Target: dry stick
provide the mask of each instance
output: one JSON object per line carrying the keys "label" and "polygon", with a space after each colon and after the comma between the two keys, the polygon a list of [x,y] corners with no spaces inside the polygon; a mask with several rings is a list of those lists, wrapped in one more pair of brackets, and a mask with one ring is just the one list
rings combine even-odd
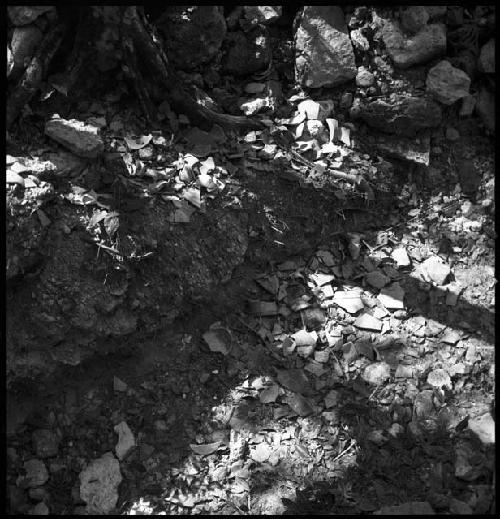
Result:
{"label": "dry stick", "polygon": [[123,20],[123,29],[129,31],[135,46],[153,73],[163,85],[166,91],[166,97],[171,101],[178,112],[186,114],[191,121],[208,129],[215,123],[230,128],[247,128],[260,129],[264,126],[259,122],[250,120],[246,117],[221,114],[215,112],[197,104],[185,88],[182,82],[172,69],[157,37],[154,30],[148,23],[144,16],[139,15],[136,7],[130,6],[125,9]]}
{"label": "dry stick", "polygon": [[46,34],[20,81],[9,97],[7,102],[6,113],[6,126],[7,131],[15,121],[26,104],[29,102],[39,89],[42,81],[46,74],[49,65],[53,57],[61,44],[66,27],[65,24],[58,24]]}

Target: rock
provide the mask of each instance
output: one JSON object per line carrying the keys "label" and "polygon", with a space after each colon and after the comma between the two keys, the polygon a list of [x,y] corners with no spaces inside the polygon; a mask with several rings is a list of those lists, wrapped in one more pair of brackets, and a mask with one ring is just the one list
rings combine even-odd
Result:
{"label": "rock", "polygon": [[135,439],[133,434],[126,422],[122,421],[114,427],[114,431],[118,434],[119,438],[117,445],[115,447],[116,456],[117,456],[119,460],[123,460],[127,455],[135,446]]}
{"label": "rock", "polygon": [[463,192],[467,195],[475,195],[481,183],[481,172],[475,167],[474,162],[470,159],[458,159],[457,162],[457,172],[458,176]]}
{"label": "rock", "polygon": [[430,135],[421,135],[418,139],[406,137],[396,137],[392,135],[384,135],[380,133],[379,134],[370,136],[369,140],[380,151],[388,156],[413,162],[419,164],[423,164],[429,167],[430,159]]}
{"label": "rock", "polygon": [[391,280],[386,276],[379,270],[375,270],[365,275],[365,281],[371,286],[381,290],[384,286]]}
{"label": "rock", "polygon": [[55,11],[55,6],[8,6],[7,8],[9,17],[13,25],[17,27],[27,25],[35,21],[38,17],[47,12],[51,11]]}
{"label": "rock", "polygon": [[471,81],[468,75],[461,70],[452,66],[449,61],[443,60],[429,70],[426,81],[426,90],[438,101],[446,105],[450,105],[454,103],[458,100],[469,95],[469,90]]}
{"label": "rock", "polygon": [[269,444],[265,443],[266,442],[261,442],[253,448],[250,452],[250,457],[258,463],[263,463],[267,461],[272,454],[272,450]]}
{"label": "rock", "polygon": [[176,67],[185,70],[191,70],[201,65],[205,65],[215,58],[220,49],[226,35],[226,25],[222,6],[203,5],[197,6],[184,6],[172,5],[167,7],[162,15],[155,24],[158,29],[165,37],[165,44],[168,57]]}
{"label": "rock", "polygon": [[411,34],[415,34],[426,25],[430,17],[426,7],[422,6],[410,6],[403,11],[400,18],[403,29]]}
{"label": "rock", "polygon": [[17,485],[23,488],[33,488],[38,487],[43,485],[47,482],[49,478],[49,474],[47,469],[43,461],[36,459],[31,459],[24,463],[25,476],[19,476],[17,482],[16,480]]}
{"label": "rock", "polygon": [[397,282],[393,282],[389,287],[383,288],[377,298],[384,307],[390,310],[404,309],[404,298],[405,292],[403,288]]}
{"label": "rock", "polygon": [[382,328],[382,322],[378,319],[367,313],[363,313],[355,320],[354,325],[359,328],[364,329],[376,331],[380,331]]}
{"label": "rock", "polygon": [[404,34],[397,22],[385,20],[380,31],[381,37],[386,47],[386,50],[396,66],[402,68],[408,68],[414,65],[422,64],[446,52],[446,27],[442,24],[432,24],[426,25],[413,36],[409,37]]}
{"label": "rock", "polygon": [[300,416],[303,417],[308,416],[314,412],[314,410],[311,406],[307,399],[301,395],[296,393],[294,393],[284,399],[283,398],[283,402],[289,405],[292,410]]}
{"label": "rock", "polygon": [[428,374],[427,381],[431,386],[438,388],[446,387],[451,389],[452,385],[451,384],[451,380],[448,372],[443,369],[435,369]]}
{"label": "rock", "polygon": [[13,512],[21,512],[24,507],[28,504],[27,493],[16,485],[8,485],[7,493],[7,497],[9,504],[9,511],[12,515]]}
{"label": "rock", "polygon": [[454,345],[455,344],[461,339],[461,335],[455,330],[450,329],[445,332],[445,333],[441,339],[441,342]]}
{"label": "rock", "polygon": [[306,99],[298,104],[297,110],[300,114],[304,113],[308,120],[315,120],[324,121],[328,118],[332,111],[334,106],[332,101],[315,101],[311,99]]}
{"label": "rock", "polygon": [[361,29],[357,29],[350,32],[350,36],[352,44],[353,44],[354,48],[361,52],[365,52],[369,50],[370,46],[368,39],[362,33]]}
{"label": "rock", "polygon": [[386,506],[374,512],[374,515],[399,515],[403,516],[412,515],[436,515],[432,507],[429,502],[423,501],[412,501],[400,505],[390,506]]}
{"label": "rock", "polygon": [[111,452],[107,452],[100,458],[92,461],[80,474],[80,494],[81,498],[87,505],[87,513],[104,515],[112,512],[116,505],[118,498],[118,487],[122,480],[119,463]]}
{"label": "rock", "polygon": [[455,128],[447,127],[445,135],[447,140],[454,142],[460,139],[460,134]]}
{"label": "rock", "polygon": [[373,85],[375,81],[375,77],[367,68],[363,67],[359,67],[356,76],[356,85],[359,87],[365,88],[369,87]]}
{"label": "rock", "polygon": [[14,61],[14,65],[11,74],[11,78],[14,82],[20,77],[26,68],[37,49],[43,37],[42,31],[37,27],[33,25],[27,25],[20,27],[16,27],[13,32],[11,43],[12,56]]}
{"label": "rock", "polygon": [[41,458],[55,457],[58,453],[59,442],[60,440],[56,433],[50,430],[46,429],[38,429],[33,432],[32,437],[33,447],[37,456]]}
{"label": "rock", "polygon": [[378,362],[369,365],[364,369],[361,376],[364,381],[373,385],[379,385],[383,383],[390,378],[390,365],[385,362]]}
{"label": "rock", "polygon": [[364,309],[364,305],[361,299],[360,292],[355,290],[350,291],[336,291],[333,298],[333,302],[342,308],[349,313],[354,314],[363,309]]}
{"label": "rock", "polygon": [[416,132],[428,128],[438,127],[441,122],[442,115],[440,106],[433,101],[424,97],[419,97],[398,95],[394,95],[391,99],[375,99],[367,102],[356,104],[355,102],[351,110],[351,117],[362,119],[367,125],[391,134],[397,134],[409,137],[415,136]]}
{"label": "rock", "polygon": [[490,132],[495,132],[495,95],[483,86],[480,91],[477,100],[476,107],[476,111],[481,118],[484,125]]}
{"label": "rock", "polygon": [[226,39],[227,51],[223,61],[223,67],[226,72],[238,76],[242,76],[251,74],[267,67],[271,58],[271,50],[269,40],[266,29],[258,27],[247,33],[239,31],[229,33]]}
{"label": "rock", "polygon": [[77,155],[84,158],[96,158],[104,150],[104,145],[102,140],[98,133],[98,128],[92,125],[88,125],[75,119],[67,120],[55,116],[50,120],[46,122],[45,129],[45,134],[59,143]]}
{"label": "rock", "polygon": [[298,393],[305,395],[310,395],[312,391],[309,380],[302,369],[277,370],[278,375],[277,378],[278,382],[283,386],[292,391]]}
{"label": "rock", "polygon": [[452,496],[449,501],[449,510],[450,514],[457,515],[473,515],[474,512],[471,506],[467,503],[463,501],[457,499]]}
{"label": "rock", "polygon": [[424,6],[427,11],[429,15],[429,20],[433,20],[437,18],[445,16],[447,11],[447,7],[446,5],[442,6],[432,6],[428,5],[430,6]]}
{"label": "rock", "polygon": [[433,390],[430,389],[426,389],[417,394],[413,403],[413,419],[423,419],[432,418],[435,414],[435,409],[433,401]]}
{"label": "rock", "polygon": [[30,515],[49,515],[49,509],[47,505],[43,502],[41,502],[34,506],[30,512]]}
{"label": "rock", "polygon": [[8,44],[7,46],[7,77],[8,79],[10,75],[15,64],[14,62],[14,58],[11,50]]}
{"label": "rock", "polygon": [[495,74],[495,38],[491,38],[481,49],[478,63],[478,67],[481,72],[491,74]]}
{"label": "rock", "polygon": [[468,428],[477,435],[483,444],[495,444],[495,422],[489,412],[482,415],[476,417],[469,420],[468,424]]}
{"label": "rock", "polygon": [[254,5],[250,6],[244,6],[244,16],[247,21],[252,25],[262,24],[265,25],[270,25],[281,17],[282,13],[282,6],[265,6]]}
{"label": "rock", "polygon": [[426,281],[435,283],[437,285],[444,285],[451,271],[450,267],[444,263],[440,257],[436,256],[432,256],[425,260],[419,267],[420,272],[424,280]]}
{"label": "rock", "polygon": [[479,478],[484,472],[484,464],[485,462],[484,455],[478,451],[476,446],[467,441],[461,441],[455,445],[455,477],[470,482]]}
{"label": "rock", "polygon": [[341,84],[354,78],[357,72],[352,45],[347,30],[342,9],[337,6],[319,6],[304,6],[299,25],[295,35],[295,47],[296,51],[295,64],[295,73],[297,82],[308,88],[333,87]]}

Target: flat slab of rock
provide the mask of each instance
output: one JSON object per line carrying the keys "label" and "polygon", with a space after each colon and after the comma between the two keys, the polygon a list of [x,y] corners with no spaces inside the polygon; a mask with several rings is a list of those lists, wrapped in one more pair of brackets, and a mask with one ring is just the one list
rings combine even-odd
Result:
{"label": "flat slab of rock", "polygon": [[354,325],[359,328],[368,330],[379,331],[382,329],[382,322],[378,319],[369,314],[366,313],[362,314],[355,320]]}
{"label": "flat slab of rock", "polygon": [[102,140],[98,133],[99,129],[95,126],[91,125],[87,125],[83,122],[74,119],[66,120],[58,117],[54,117],[45,124],[45,134],[59,143],[76,155],[85,158],[95,158],[104,150],[104,145]]}
{"label": "flat slab of rock", "polygon": [[451,271],[450,267],[442,261],[440,257],[436,256],[432,256],[425,260],[419,267],[420,274],[423,278],[426,281],[435,283],[437,285],[444,285]]}
{"label": "flat slab of rock", "polygon": [[403,32],[399,24],[394,21],[386,20],[381,30],[381,36],[387,51],[396,66],[402,68],[408,68],[414,65],[425,63],[433,58],[445,53],[446,49],[446,27],[442,24],[433,24],[425,25],[413,36],[409,36]]}
{"label": "flat slab of rock", "polygon": [[375,270],[365,275],[365,281],[372,287],[380,289],[384,287],[390,280],[387,276],[385,276],[380,270]]}
{"label": "flat slab of rock", "polygon": [[295,37],[296,56],[295,61],[295,70],[297,82],[308,88],[317,88],[325,86],[331,87],[341,84],[354,78],[357,72],[352,44],[348,34],[342,9],[337,6],[305,6],[302,15]]}
{"label": "flat slab of rock", "polygon": [[389,379],[390,375],[390,365],[385,362],[378,362],[373,364],[368,365],[364,370],[361,376],[364,381],[374,385],[379,385]]}
{"label": "flat slab of rock", "polygon": [[410,138],[379,135],[370,136],[370,140],[382,153],[388,156],[406,160],[424,165],[429,167],[430,161],[430,135],[419,136],[418,140],[415,138]]}
{"label": "flat slab of rock", "polygon": [[392,310],[404,309],[404,298],[405,292],[401,286],[397,283],[392,283],[389,287],[383,288],[377,298],[384,306],[386,308]]}
{"label": "flat slab of rock", "polygon": [[471,81],[468,75],[461,70],[452,66],[449,61],[443,60],[429,70],[426,81],[426,90],[438,101],[446,105],[450,105],[454,103],[458,100],[469,95],[469,90]]}
{"label": "flat slab of rock", "polygon": [[351,108],[350,114],[352,118],[358,118],[364,121],[367,125],[389,134],[396,134],[406,137],[414,137],[417,131],[435,127],[441,123],[442,113],[439,104],[429,99],[423,97],[409,96],[394,96],[393,98],[381,99],[377,99],[367,102],[360,102],[356,101]]}
{"label": "flat slab of rock", "polygon": [[122,476],[120,470],[119,461],[115,458],[111,452],[107,452],[100,458],[92,461],[80,474],[80,495],[83,501],[87,502],[87,511],[90,513],[104,515],[109,513],[115,508],[118,498],[118,487],[122,480]]}

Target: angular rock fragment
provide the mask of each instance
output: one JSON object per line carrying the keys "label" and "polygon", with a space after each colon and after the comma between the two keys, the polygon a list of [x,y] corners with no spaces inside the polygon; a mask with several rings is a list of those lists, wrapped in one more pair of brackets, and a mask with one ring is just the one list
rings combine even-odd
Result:
{"label": "angular rock fragment", "polygon": [[384,287],[390,280],[387,276],[385,276],[380,270],[375,270],[365,275],[365,281],[371,286],[375,288],[380,289]]}
{"label": "angular rock fragment", "polygon": [[362,373],[361,378],[366,382],[375,385],[379,385],[383,383],[390,378],[390,365],[385,362],[377,362],[367,366]]}
{"label": "angular rock fragment", "polygon": [[361,299],[359,291],[351,290],[353,291],[339,291],[335,292],[333,300],[335,304],[339,306],[349,313],[354,314],[363,309],[364,305]]}
{"label": "angular rock fragment", "polygon": [[308,88],[331,87],[341,84],[354,78],[357,71],[351,42],[347,30],[342,9],[337,6],[305,6],[300,21],[295,37],[295,47],[296,51],[295,68],[297,82]]}
{"label": "angular rock fragment", "polygon": [[354,325],[359,328],[364,329],[376,331],[381,331],[382,327],[382,322],[378,319],[367,313],[363,313],[355,320]]}
{"label": "angular rock fragment", "polygon": [[30,459],[32,460],[25,461],[24,464],[25,475],[20,475],[16,481],[17,485],[23,488],[34,488],[39,487],[45,484],[49,479],[49,474],[44,462],[38,459]]}
{"label": "angular rock fragment", "polygon": [[423,278],[426,281],[435,283],[437,285],[444,285],[451,271],[450,267],[443,262],[439,256],[432,256],[427,259],[419,266],[419,270],[420,274]]}
{"label": "angular rock fragment", "polygon": [[434,387],[439,388],[446,387],[450,389],[452,387],[451,383],[451,379],[447,371],[443,369],[439,368],[434,370],[429,373],[427,378],[427,382]]}
{"label": "angular rock fragment", "polygon": [[383,288],[377,298],[384,306],[386,308],[390,310],[396,310],[404,308],[404,298],[405,292],[403,288],[398,284],[400,283],[394,282],[389,287]]}
{"label": "angular rock fragment", "polygon": [[130,451],[132,449],[135,447],[135,439],[133,434],[126,422],[122,421],[114,427],[114,431],[118,434],[119,438],[117,445],[115,447],[116,456],[117,456],[119,460],[123,460]]}
{"label": "angular rock fragment", "polygon": [[452,66],[449,61],[443,60],[429,70],[426,81],[426,89],[436,100],[446,105],[450,105],[454,103],[458,100],[469,95],[469,90],[471,81],[468,75],[461,70]]}
{"label": "angular rock fragment", "polygon": [[415,65],[424,63],[446,52],[446,27],[442,24],[431,24],[423,26],[415,35],[409,37],[404,34],[397,22],[385,20],[380,33],[389,55],[392,59],[397,67],[404,68],[408,68]]}
{"label": "angular rock fragment", "polygon": [[479,438],[483,444],[495,444],[495,422],[489,412],[482,415],[473,418],[469,420],[468,424],[468,428],[476,434]]}
{"label": "angular rock fragment", "polygon": [[33,432],[32,437],[33,446],[36,453],[38,457],[42,458],[46,458],[56,456],[58,453],[59,444],[60,440],[56,433],[51,430],[47,429],[38,429]]}
{"label": "angular rock fragment", "polygon": [[55,11],[55,6],[8,6],[8,14],[11,21],[13,25],[17,27],[22,26],[29,24],[33,22],[39,17],[43,14],[48,12]]}
{"label": "angular rock fragment", "polygon": [[249,6],[244,6],[244,16],[247,21],[252,25],[261,24],[266,25],[270,25],[281,17],[282,13],[282,6],[268,6],[253,5]]}
{"label": "angular rock fragment", "polygon": [[98,128],[92,125],[87,125],[80,121],[74,119],[68,120],[55,116],[45,124],[45,134],[59,143],[77,155],[84,158],[96,158],[104,150],[104,145],[102,140],[98,133]]}
{"label": "angular rock fragment", "polygon": [[80,482],[80,498],[87,503],[87,513],[104,515],[112,512],[116,505],[118,500],[118,487],[122,480],[119,463],[110,451],[99,458],[93,461],[79,474]]}
{"label": "angular rock fragment", "polygon": [[416,34],[420,29],[426,25],[430,17],[426,7],[422,6],[408,6],[401,14],[401,24],[404,30],[411,34]]}

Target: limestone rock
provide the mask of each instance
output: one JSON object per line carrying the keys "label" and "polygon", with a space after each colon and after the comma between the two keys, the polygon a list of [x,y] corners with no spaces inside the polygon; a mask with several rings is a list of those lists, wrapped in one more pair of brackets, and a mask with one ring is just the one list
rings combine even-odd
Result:
{"label": "limestone rock", "polygon": [[51,11],[55,11],[55,6],[8,6],[8,14],[11,21],[13,25],[17,27],[27,25],[35,21],[38,17],[47,12]]}
{"label": "limestone rock", "polygon": [[268,6],[253,5],[249,6],[244,6],[244,15],[246,20],[252,25],[260,24],[267,25],[271,24],[281,17],[282,13],[282,6]]}
{"label": "limestone rock", "polygon": [[495,73],[495,38],[491,38],[481,49],[478,66],[480,70],[485,73]]}
{"label": "limestone rock", "polygon": [[132,449],[135,447],[135,439],[133,434],[126,422],[122,421],[114,427],[114,431],[119,435],[119,440],[115,448],[116,456],[117,454],[118,459],[123,460],[130,451]]}
{"label": "limestone rock", "polygon": [[44,462],[38,459],[31,459],[24,463],[25,476],[19,476],[19,477],[16,483],[23,488],[34,488],[39,487],[43,485],[47,482],[49,478],[49,474]]}
{"label": "limestone rock", "polygon": [[370,272],[365,275],[365,279],[368,284],[373,287],[380,289],[384,287],[389,281],[389,278],[383,274],[380,270],[375,270]]}
{"label": "limestone rock", "polygon": [[383,383],[390,378],[390,365],[385,362],[378,362],[369,365],[365,368],[361,376],[363,380],[371,384],[375,385],[379,385]]}
{"label": "limestone rock", "polygon": [[342,9],[337,6],[305,6],[300,21],[295,37],[296,58],[295,63],[296,81],[308,88],[331,87],[339,85],[354,78],[357,72],[352,45],[347,30]]}
{"label": "limestone rock", "polygon": [[370,126],[388,133],[401,135],[409,137],[414,136],[417,131],[438,126],[442,118],[441,108],[437,103],[423,97],[418,97],[398,96],[396,95],[389,99],[377,99],[364,103],[355,104],[351,109],[351,116],[360,118]]}
{"label": "limestone rock", "polygon": [[426,81],[426,90],[438,101],[446,105],[450,105],[454,103],[458,100],[469,95],[470,79],[466,73],[459,69],[454,67],[447,61],[443,60],[429,70]]}
{"label": "limestone rock", "polygon": [[385,20],[380,31],[381,36],[387,51],[397,67],[404,68],[408,68],[414,65],[425,63],[435,57],[444,54],[446,50],[446,27],[442,24],[433,24],[425,25],[418,33],[413,36],[409,37],[403,33],[398,23],[394,21]]}
{"label": "limestone rock", "polygon": [[495,422],[492,417],[490,413],[487,413],[469,420],[468,424],[468,428],[475,433],[484,444],[495,444]]}
{"label": "limestone rock", "polygon": [[246,34],[240,31],[229,33],[226,40],[227,46],[227,52],[223,60],[223,67],[226,72],[239,76],[251,74],[267,67],[271,58],[271,50],[267,31],[259,27],[257,27]]}
{"label": "limestone rock", "polygon": [[204,5],[198,6],[181,6],[173,5],[168,7],[165,12],[156,23],[157,28],[165,37],[165,43],[168,56],[176,67],[185,70],[191,70],[196,67],[210,62],[220,49],[226,34],[226,23],[221,6]]}
{"label": "limestone rock", "polygon": [[404,309],[404,298],[405,292],[398,282],[394,282],[389,287],[383,288],[377,298],[387,309],[392,310]]}
{"label": "limestone rock", "polygon": [[425,260],[419,267],[420,273],[424,280],[426,281],[435,283],[437,285],[444,285],[451,271],[450,267],[443,262],[440,257],[436,256],[432,256]]}
{"label": "limestone rock", "polygon": [[426,7],[422,6],[408,6],[401,14],[401,24],[404,29],[411,34],[417,33],[420,29],[426,25],[430,17]]}
{"label": "limestone rock", "polygon": [[350,32],[351,41],[355,49],[365,52],[369,50],[370,46],[368,39],[365,37],[360,29],[357,29]]}
{"label": "limestone rock", "polygon": [[110,513],[115,507],[118,499],[118,487],[122,480],[118,461],[111,452],[107,452],[102,457],[91,462],[80,474],[80,498],[87,503],[87,511],[92,514],[98,514],[102,515]]}
{"label": "limestone rock", "polygon": [[95,158],[104,150],[104,145],[102,140],[98,133],[98,128],[92,125],[87,125],[80,121],[74,119],[68,120],[63,119],[56,115],[45,124],[45,134],[51,138],[58,142],[78,156],[86,158]]}
{"label": "limestone rock", "polygon": [[354,326],[363,329],[377,331],[381,331],[382,327],[382,322],[377,318],[367,313],[364,313],[358,316],[354,322]]}
{"label": "limestone rock", "polygon": [[374,75],[370,71],[364,67],[359,67],[356,77],[356,86],[365,88],[373,85],[375,81]]}

